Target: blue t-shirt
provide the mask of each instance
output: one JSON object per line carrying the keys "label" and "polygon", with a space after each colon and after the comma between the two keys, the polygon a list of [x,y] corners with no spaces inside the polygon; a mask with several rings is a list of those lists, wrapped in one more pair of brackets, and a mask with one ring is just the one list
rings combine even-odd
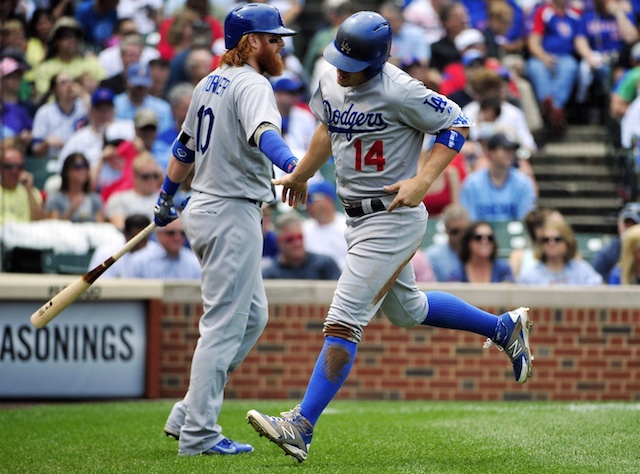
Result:
{"label": "blue t-shirt", "polygon": [[[625,43],[621,36],[620,29],[617,24],[615,16],[607,14],[603,16],[591,9],[584,11],[578,28],[577,35],[586,37],[592,50],[604,53],[620,53],[625,45]],[[634,25],[634,19],[633,14],[628,14],[629,21]]]}
{"label": "blue t-shirt", "polygon": [[452,249],[448,243],[443,243],[441,244],[435,244],[428,247],[425,252],[426,257],[427,257],[438,282],[452,281],[450,276],[459,269],[460,263],[457,253]]}
{"label": "blue t-shirt", "polygon": [[75,18],[82,25],[85,40],[93,45],[97,46],[104,47],[106,42],[113,34],[115,26],[118,20],[117,11],[116,9],[100,15],[94,10],[94,0],[86,0],[76,6],[76,11]]}
{"label": "blue t-shirt", "polygon": [[263,279],[292,279],[315,280],[338,280],[341,272],[335,261],[329,256],[307,252],[308,258],[301,267],[295,268],[283,265],[279,260],[274,260],[270,265],[263,269]]}
{"label": "blue t-shirt", "polygon": [[471,220],[483,220],[491,222],[522,220],[534,206],[536,201],[536,196],[533,184],[530,178],[515,168],[511,168],[507,178],[501,187],[495,186],[491,180],[488,169],[483,169],[473,172],[464,180],[461,190],[461,205],[467,209]]}

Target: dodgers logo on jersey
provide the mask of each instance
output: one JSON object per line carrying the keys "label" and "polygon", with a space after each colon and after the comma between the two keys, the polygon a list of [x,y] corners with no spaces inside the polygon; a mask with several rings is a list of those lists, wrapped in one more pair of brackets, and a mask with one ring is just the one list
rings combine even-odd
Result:
{"label": "dodgers logo on jersey", "polygon": [[388,125],[385,121],[381,112],[360,112],[354,109],[355,104],[351,104],[347,110],[333,109],[328,101],[325,100],[323,104],[325,117],[327,117],[327,124],[330,132],[344,134],[349,141],[354,134],[374,132],[386,129]]}

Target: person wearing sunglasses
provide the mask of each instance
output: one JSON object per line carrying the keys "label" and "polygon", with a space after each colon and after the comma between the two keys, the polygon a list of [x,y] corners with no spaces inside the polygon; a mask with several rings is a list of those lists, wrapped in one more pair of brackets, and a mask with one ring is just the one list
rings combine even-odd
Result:
{"label": "person wearing sunglasses", "polygon": [[3,141],[0,156],[0,226],[6,222],[28,222],[43,219],[43,199],[39,191],[34,185],[34,179],[32,174],[25,170],[25,164],[23,152],[11,143],[11,138]]}
{"label": "person wearing sunglasses", "polygon": [[65,160],[61,174],[61,182],[60,189],[48,196],[45,205],[45,211],[48,218],[66,220],[73,222],[104,222],[103,204],[99,194],[91,191],[91,180],[89,172],[89,162],[82,153],[72,153]]}
{"label": "person wearing sunglasses", "polygon": [[456,281],[468,283],[492,283],[513,282],[513,276],[509,265],[506,259],[497,258],[498,246],[491,227],[486,221],[478,221],[471,224],[463,233],[460,244],[459,253],[461,264],[458,269],[452,276],[450,281]]}
{"label": "person wearing sunglasses", "polygon": [[139,153],[133,162],[133,188],[114,192],[108,199],[106,203],[105,210],[108,220],[113,224],[120,229],[124,229],[124,222],[127,216],[135,214],[142,214],[153,218],[153,209],[162,180],[162,171],[160,166],[149,152],[144,151]]}
{"label": "person wearing sunglasses", "polygon": [[601,275],[587,262],[579,257],[577,243],[574,233],[570,225],[565,222],[547,222],[543,227],[536,245],[535,256],[538,261],[534,266],[523,272],[517,280],[519,284],[534,285],[599,285],[603,282]]}
{"label": "person wearing sunglasses", "polygon": [[317,280],[337,280],[340,276],[341,271],[334,259],[327,255],[306,251],[304,243],[303,221],[297,212],[293,211],[282,215],[276,220],[275,224],[279,253],[278,258],[263,270],[263,279],[294,279]]}
{"label": "person wearing sunglasses", "polygon": [[158,245],[147,245],[132,255],[127,265],[123,270],[123,278],[140,278],[190,280],[199,280],[201,275],[200,263],[191,249],[186,246],[187,241],[182,225],[182,221],[178,219],[164,227],[160,227],[155,230],[155,240]]}
{"label": "person wearing sunglasses", "polygon": [[451,204],[444,209],[442,216],[442,220],[448,240],[444,242],[430,245],[425,252],[437,281],[441,282],[452,281],[451,275],[458,270],[461,264],[458,254],[459,245],[463,234],[470,222],[466,209],[458,204]]}

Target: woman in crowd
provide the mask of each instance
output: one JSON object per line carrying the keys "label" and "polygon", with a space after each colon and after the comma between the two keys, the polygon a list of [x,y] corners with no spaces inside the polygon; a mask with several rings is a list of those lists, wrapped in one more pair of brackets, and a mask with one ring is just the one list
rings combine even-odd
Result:
{"label": "woman in crowd", "polygon": [[510,266],[505,259],[498,258],[498,246],[492,228],[487,222],[478,221],[471,224],[465,231],[461,240],[459,252],[461,264],[458,271],[453,273],[450,280],[468,283],[489,283],[514,282]]}
{"label": "woman in crowd", "polygon": [[82,153],[72,153],[65,159],[61,173],[62,179],[59,192],[55,192],[46,198],[45,211],[50,219],[69,220],[73,222],[105,222],[102,201],[98,194],[90,191],[89,162]]}
{"label": "woman in crowd", "polygon": [[534,266],[523,272],[518,279],[518,283],[533,285],[598,285],[602,283],[602,277],[593,268],[590,264],[577,256],[577,242],[573,231],[569,224],[562,222],[547,222],[542,228],[535,252],[535,256],[538,261]]}
{"label": "woman in crowd", "polygon": [[636,224],[625,231],[622,235],[622,249],[620,262],[615,266],[610,275],[608,283],[614,285],[633,285],[640,284],[640,224]]}

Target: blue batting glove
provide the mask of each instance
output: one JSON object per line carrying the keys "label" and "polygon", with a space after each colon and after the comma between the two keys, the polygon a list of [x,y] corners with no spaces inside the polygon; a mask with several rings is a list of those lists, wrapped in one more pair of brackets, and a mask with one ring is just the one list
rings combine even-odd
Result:
{"label": "blue batting glove", "polygon": [[174,207],[174,196],[163,192],[161,192],[154,208],[154,221],[157,226],[164,227],[179,217],[175,208]]}

